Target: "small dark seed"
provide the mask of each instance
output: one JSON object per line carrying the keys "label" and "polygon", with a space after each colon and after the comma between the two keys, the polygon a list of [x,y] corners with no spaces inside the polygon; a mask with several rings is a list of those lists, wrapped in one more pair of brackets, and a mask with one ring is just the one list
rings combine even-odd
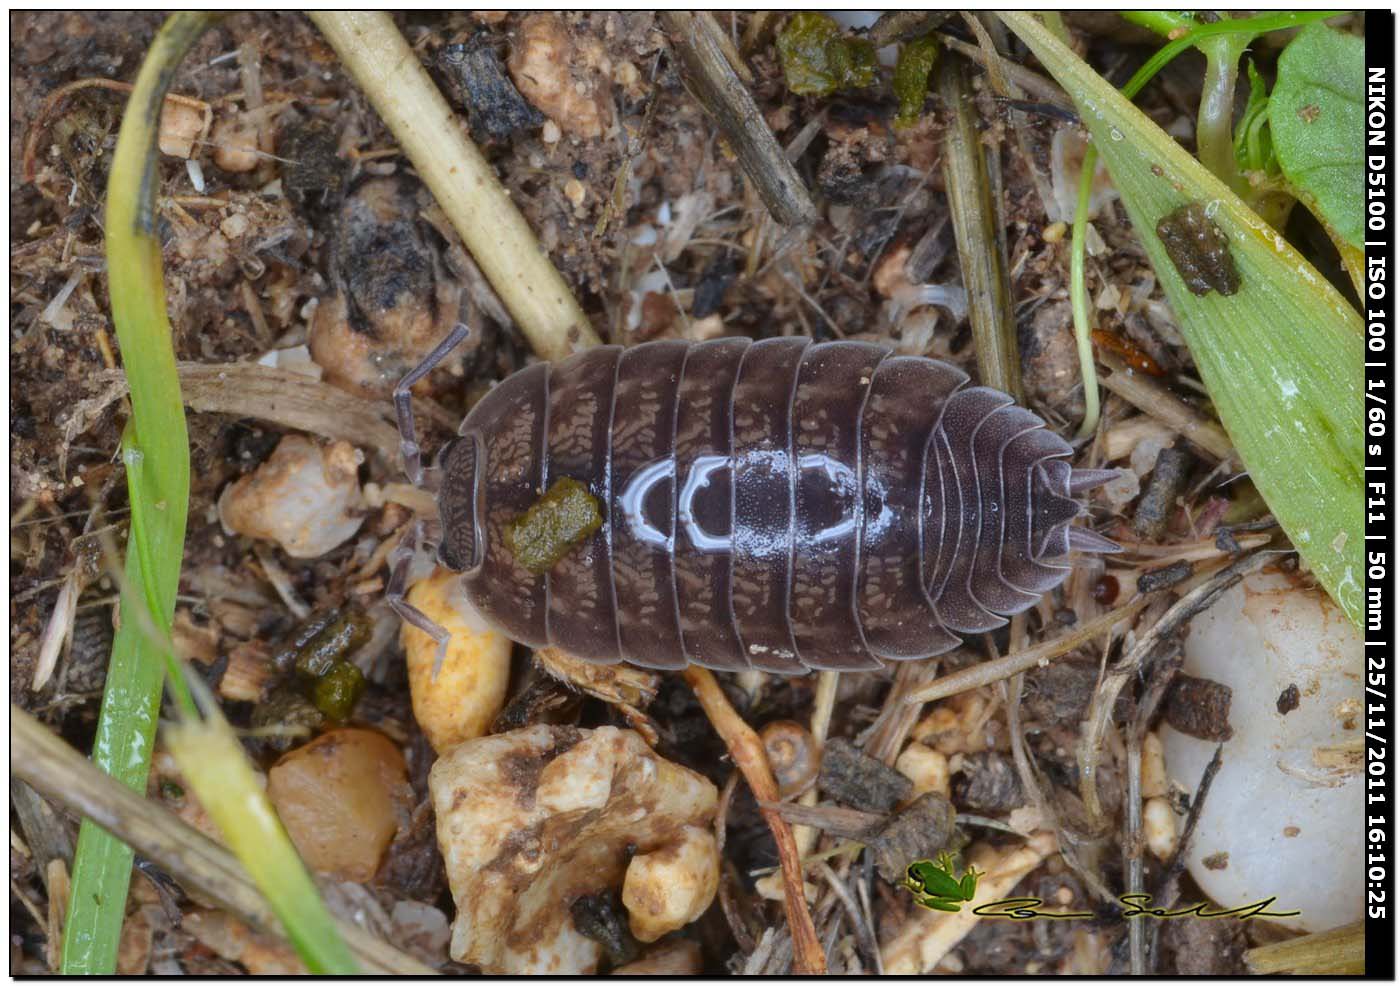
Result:
{"label": "small dark seed", "polygon": [[1170,725],[1184,734],[1212,742],[1226,742],[1233,736],[1233,730],[1228,721],[1232,699],[1232,688],[1212,680],[1179,674],[1167,695],[1165,718]]}

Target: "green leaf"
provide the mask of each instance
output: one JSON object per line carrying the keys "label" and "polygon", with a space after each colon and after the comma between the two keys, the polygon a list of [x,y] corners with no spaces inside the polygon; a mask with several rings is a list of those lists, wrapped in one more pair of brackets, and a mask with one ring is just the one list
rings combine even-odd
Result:
{"label": "green leaf", "polygon": [[1235,154],[1237,163],[1241,171],[1258,171],[1268,175],[1277,174],[1279,170],[1268,125],[1268,113],[1269,99],[1264,81],[1251,59],[1248,63],[1248,74],[1250,85],[1250,96],[1235,134]]}
{"label": "green leaf", "polygon": [[[1361,502],[1363,477],[1363,342],[1360,315],[1271,227],[1029,13],[1000,14],[1072,98],[1110,170],[1123,203],[1154,266],[1221,419],[1254,482],[1309,567],[1347,615],[1359,625],[1362,611],[1363,538]],[[1189,290],[1156,233],[1157,223],[1171,212],[1196,200],[1225,235],[1241,283],[1228,297],[1214,291],[1198,297]]]}
{"label": "green leaf", "polygon": [[1299,193],[1299,198],[1338,236],[1358,249],[1364,246],[1364,43],[1361,38],[1336,31],[1322,24],[1312,24],[1291,41],[1279,58],[1277,82],[1270,100],[1268,113],[1274,148],[1285,176]]}
{"label": "green leaf", "polygon": [[319,892],[253,770],[238,739],[218,709],[217,701],[202,683],[192,680],[205,712],[203,720],[194,715],[163,727],[166,744],[198,799],[282,923],[288,937],[311,973],[353,976],[360,971],[320,897]]}

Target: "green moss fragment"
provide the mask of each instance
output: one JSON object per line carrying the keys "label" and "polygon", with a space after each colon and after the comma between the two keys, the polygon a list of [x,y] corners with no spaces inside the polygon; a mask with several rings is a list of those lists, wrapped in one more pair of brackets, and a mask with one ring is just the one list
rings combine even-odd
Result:
{"label": "green moss fragment", "polygon": [[507,546],[522,566],[538,575],[547,572],[570,551],[602,526],[603,519],[597,499],[590,494],[585,484],[567,476],[556,481],[543,496],[506,529]]}
{"label": "green moss fragment", "polygon": [[342,610],[333,610],[308,622],[297,636],[291,649],[297,674],[306,679],[318,680],[336,663],[342,661],[370,639],[372,626],[367,614],[360,608],[352,606]]}
{"label": "green moss fragment", "polygon": [[895,121],[897,126],[908,126],[916,122],[922,112],[931,73],[937,62],[940,47],[934,34],[930,33],[901,45],[894,73],[893,88],[899,104],[899,110]]}
{"label": "green moss fragment", "polygon": [[294,730],[303,729],[311,733],[323,725],[325,717],[303,693],[305,683],[288,681],[280,685],[254,707],[250,724],[255,730],[266,730],[270,734],[263,738],[268,747],[276,751],[286,751],[296,740]]}
{"label": "green moss fragment", "polygon": [[870,42],[845,36],[836,21],[824,14],[812,12],[800,12],[792,15],[777,36],[777,47],[788,87],[793,93],[825,95],[841,89],[870,86],[875,82],[877,61],[875,48]]}
{"label": "green moss fragment", "polygon": [[311,699],[316,709],[328,718],[339,723],[348,719],[365,688],[366,682],[358,666],[346,661],[336,663],[312,685]]}

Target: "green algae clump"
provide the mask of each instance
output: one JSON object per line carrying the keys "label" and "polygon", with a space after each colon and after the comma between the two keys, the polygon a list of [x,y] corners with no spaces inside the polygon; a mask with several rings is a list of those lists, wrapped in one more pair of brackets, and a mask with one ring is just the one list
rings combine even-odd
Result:
{"label": "green algae clump", "polygon": [[777,46],[788,89],[799,95],[827,95],[838,90],[869,86],[875,83],[877,60],[875,48],[870,42],[845,36],[835,20],[824,14],[812,12],[798,12],[791,17],[777,36]]}
{"label": "green algae clump", "polygon": [[548,571],[573,549],[602,527],[603,518],[598,501],[581,481],[563,476],[553,483],[547,492],[506,529],[506,545],[520,564],[533,573],[542,574]]}

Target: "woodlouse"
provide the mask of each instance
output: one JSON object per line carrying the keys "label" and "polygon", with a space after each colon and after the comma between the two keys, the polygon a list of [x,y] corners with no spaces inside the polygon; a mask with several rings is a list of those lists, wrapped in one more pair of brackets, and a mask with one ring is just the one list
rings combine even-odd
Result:
{"label": "woodlouse", "polygon": [[[437,458],[438,561],[463,575],[467,598],[513,639],[535,647],[554,645],[586,659],[671,669],[694,663],[718,669],[802,673],[808,669],[855,670],[946,652],[965,634],[992,630],[1066,578],[1070,550],[1117,551],[1113,542],[1069,522],[1082,512],[1076,497],[1115,473],[1070,469],[1070,446],[1002,392],[974,385],[954,366],[863,342],[725,338],[694,344],[676,341],[592,348],[554,364],[538,363],[513,374],[477,403]],[[604,524],[545,573],[535,574],[511,558],[503,532],[560,476],[583,481],[602,506]],[[460,326],[395,392],[410,480],[422,478],[407,390],[468,333]],[[446,634],[402,600],[408,558],[398,558],[389,599],[404,618],[444,641]]]}

